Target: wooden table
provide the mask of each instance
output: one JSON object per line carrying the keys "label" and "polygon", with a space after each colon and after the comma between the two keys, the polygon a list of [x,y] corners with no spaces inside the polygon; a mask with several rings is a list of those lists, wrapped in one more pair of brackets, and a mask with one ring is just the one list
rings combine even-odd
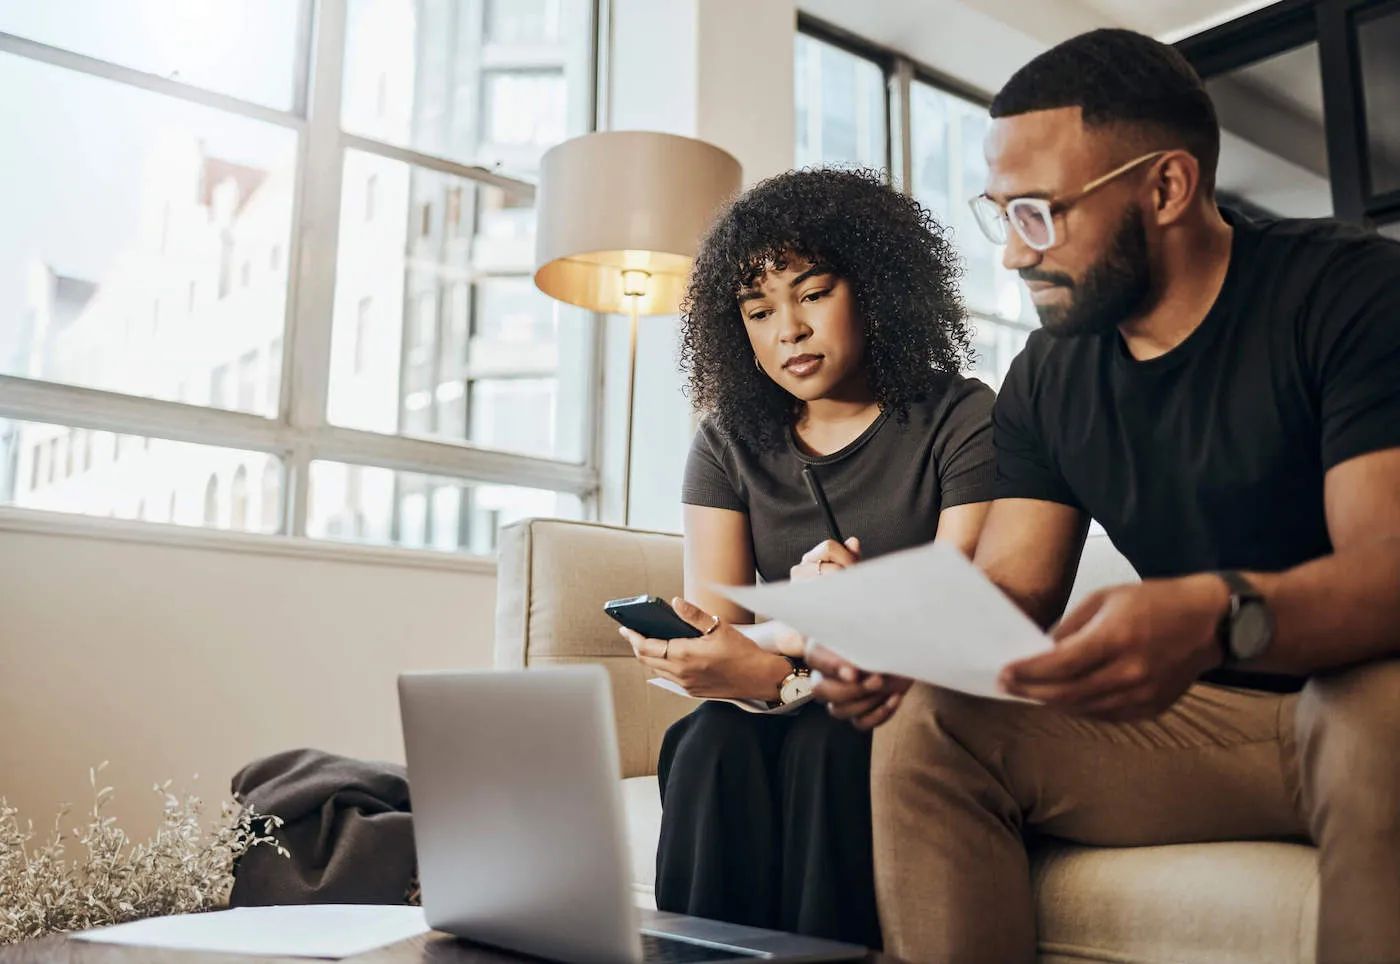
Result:
{"label": "wooden table", "polygon": [[[0,946],[0,964],[307,964],[307,958],[277,958],[162,950],[95,943],[61,937],[51,937],[15,945]],[[465,943],[448,935],[434,932],[346,960],[359,964],[508,964],[539,963],[538,959],[522,957]],[[887,955],[871,952],[862,964],[901,964],[898,960]]]}

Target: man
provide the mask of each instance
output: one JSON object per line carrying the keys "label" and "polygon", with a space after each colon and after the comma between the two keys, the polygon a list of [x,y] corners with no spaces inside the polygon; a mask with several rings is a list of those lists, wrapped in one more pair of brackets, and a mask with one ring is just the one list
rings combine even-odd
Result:
{"label": "man", "polygon": [[[1018,72],[993,101],[987,192],[974,202],[981,225],[1029,287],[1043,325],[1013,364],[994,412],[998,486],[974,562],[1053,635],[1056,648],[1005,670],[1004,689],[1044,705],[980,700],[932,687],[863,675],[827,655],[816,657],[831,710],[877,732],[873,770],[877,886],[887,950],[916,962],[1033,962],[1036,952],[1035,914],[1022,831],[1033,830],[1091,844],[1125,846],[1252,838],[1308,837],[1320,847],[1319,961],[1400,961],[1400,600],[1400,245],[1331,221],[1250,222],[1218,211],[1212,194],[1220,131],[1200,79],[1172,48],[1127,31],[1095,31],[1051,49]],[[1145,581],[1100,592],[1063,614],[1091,518],[1098,520]]]}

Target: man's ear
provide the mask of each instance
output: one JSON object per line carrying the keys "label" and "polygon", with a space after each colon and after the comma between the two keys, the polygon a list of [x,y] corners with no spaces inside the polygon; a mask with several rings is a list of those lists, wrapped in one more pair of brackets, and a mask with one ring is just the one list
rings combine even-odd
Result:
{"label": "man's ear", "polygon": [[1151,193],[1151,215],[1160,227],[1177,223],[1195,204],[1203,188],[1200,163],[1195,156],[1184,150],[1175,150],[1168,153],[1153,166],[1153,179],[1150,185]]}

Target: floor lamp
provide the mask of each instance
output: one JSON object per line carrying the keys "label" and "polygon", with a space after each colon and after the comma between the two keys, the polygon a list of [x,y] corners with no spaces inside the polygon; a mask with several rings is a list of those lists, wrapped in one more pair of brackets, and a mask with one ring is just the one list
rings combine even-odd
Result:
{"label": "floor lamp", "polygon": [[701,237],[714,215],[742,186],[741,164],[725,151],[699,140],[662,133],[621,131],[590,134],[561,143],[543,155],[536,201],[537,229],[535,285],[554,299],[597,312],[631,315],[623,486],[623,522],[629,523],[638,322],[640,316],[678,314],[692,260]]}

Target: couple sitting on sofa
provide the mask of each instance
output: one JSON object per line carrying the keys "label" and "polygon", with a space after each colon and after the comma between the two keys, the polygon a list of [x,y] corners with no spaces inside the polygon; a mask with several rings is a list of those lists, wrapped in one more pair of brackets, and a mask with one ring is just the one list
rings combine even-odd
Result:
{"label": "couple sitting on sofa", "polygon": [[[1217,209],[1212,195],[1220,132],[1202,83],[1173,49],[1127,31],[1097,31],[1060,44],[1019,71],[993,101],[986,192],[971,202],[982,230],[1029,286],[1042,324],[1008,372],[1000,397],[959,374],[970,348],[950,240],[919,205],[862,173],[808,170],[769,179],[736,201],[706,237],[691,282],[683,351],[696,403],[708,413],[686,469],[685,618],[706,634],[690,641],[629,638],[643,663],[698,696],[780,699],[805,669],[795,657],[766,653],[733,627],[754,618],[711,592],[709,585],[823,576],[872,556],[939,538],[958,546],[1057,640],[1053,651],[1005,668],[1003,687],[1035,703],[992,701],[866,673],[816,649],[820,702],[783,715],[753,714],[708,701],[668,732],[659,767],[665,809],[657,861],[656,902],[666,909],[880,945],[911,961],[1032,962],[1037,949],[1025,834],[1032,831],[1110,847],[1270,837],[1311,839],[1320,849],[1319,961],[1400,961],[1400,519],[1400,245],[1332,221],[1249,221]],[[1097,519],[1145,581],[1097,593],[1064,613],[1089,520]],[[826,529],[800,475],[814,467],[849,543],[822,542]]]}

